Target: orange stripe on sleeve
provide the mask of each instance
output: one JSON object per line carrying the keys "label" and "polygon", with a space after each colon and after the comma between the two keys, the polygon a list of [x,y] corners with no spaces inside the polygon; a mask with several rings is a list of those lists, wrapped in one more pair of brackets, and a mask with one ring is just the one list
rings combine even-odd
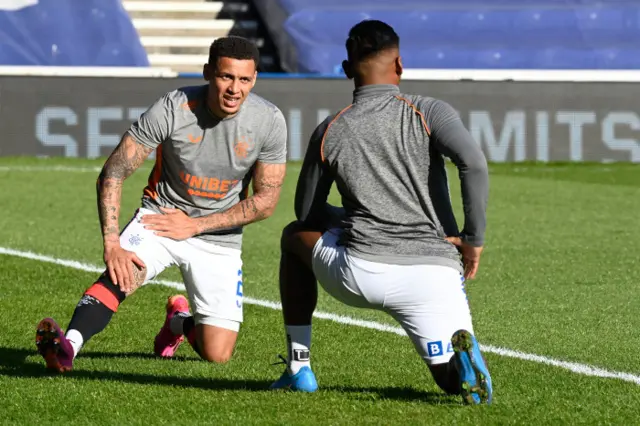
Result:
{"label": "orange stripe on sleeve", "polygon": [[353,104],[351,104],[339,112],[331,121],[327,127],[322,138],[321,145],[320,149],[321,159],[324,163],[325,160],[324,151],[324,145],[326,137],[330,127],[332,126],[343,113],[353,106]]}
{"label": "orange stripe on sleeve", "polygon": [[154,167],[152,173],[149,178],[147,187],[144,190],[144,194],[151,197],[155,199],[158,197],[157,190],[157,185],[161,177],[162,167],[162,145],[159,145],[156,150],[156,159]]}

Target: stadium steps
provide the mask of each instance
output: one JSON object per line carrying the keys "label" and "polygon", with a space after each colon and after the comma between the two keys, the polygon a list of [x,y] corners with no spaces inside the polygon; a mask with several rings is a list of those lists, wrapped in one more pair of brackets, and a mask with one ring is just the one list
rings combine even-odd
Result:
{"label": "stadium steps", "polygon": [[207,60],[209,46],[217,38],[231,34],[244,36],[253,40],[263,52],[261,70],[276,62],[275,58],[263,54],[265,40],[259,36],[257,15],[248,1],[240,0],[224,1],[184,0],[123,0],[123,6],[128,12],[146,50],[151,66],[168,67],[178,72],[191,72],[200,73],[203,65]]}
{"label": "stadium steps", "polygon": [[[248,33],[241,28],[234,28],[231,32],[232,35],[239,35],[247,37],[253,40],[258,45],[260,52],[260,58],[259,71],[264,72],[283,72],[278,55],[277,50],[261,17],[254,5],[254,0],[224,0],[220,0],[225,4],[220,14],[222,18],[234,18],[234,7],[241,7],[244,19],[248,21],[254,22],[258,25]],[[256,1],[265,1],[263,0],[255,0]]]}

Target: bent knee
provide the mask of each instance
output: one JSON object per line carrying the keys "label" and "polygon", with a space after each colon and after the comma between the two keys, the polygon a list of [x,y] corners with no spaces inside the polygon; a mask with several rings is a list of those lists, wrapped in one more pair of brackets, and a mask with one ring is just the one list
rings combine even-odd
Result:
{"label": "bent knee", "polygon": [[232,357],[233,352],[233,348],[221,348],[213,346],[208,346],[204,345],[206,346],[201,350],[201,357],[206,361],[218,364],[224,364],[228,362]]}
{"label": "bent knee", "polygon": [[296,234],[303,229],[301,222],[293,221],[283,228],[280,241],[281,243],[281,248],[284,250],[288,249],[291,245],[291,241],[295,238]]}
{"label": "bent knee", "polygon": [[133,279],[135,287],[136,288],[137,288],[143,285],[146,279],[147,275],[147,270],[146,266],[138,267],[140,266],[138,266],[132,262],[131,264],[132,270]]}
{"label": "bent knee", "polygon": [[448,362],[443,364],[429,365],[432,376],[437,385],[446,393],[452,395],[460,395],[460,384],[457,372],[452,369]]}
{"label": "bent knee", "polygon": [[298,253],[300,249],[300,244],[304,245],[308,239],[308,235],[315,235],[314,242],[324,231],[323,229],[306,224],[300,221],[293,221],[283,228],[281,235],[281,250]]}
{"label": "bent knee", "polygon": [[206,361],[217,364],[224,364],[231,360],[231,355],[229,354],[223,354],[215,352],[214,353],[204,352],[202,358]]}

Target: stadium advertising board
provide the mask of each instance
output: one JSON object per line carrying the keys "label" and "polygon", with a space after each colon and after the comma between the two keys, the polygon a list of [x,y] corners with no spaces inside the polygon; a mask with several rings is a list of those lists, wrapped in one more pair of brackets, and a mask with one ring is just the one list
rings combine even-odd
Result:
{"label": "stadium advertising board", "polygon": [[[519,161],[640,161],[640,86],[635,83],[506,82],[450,81],[407,81],[402,84],[402,91],[436,97],[447,101],[459,111],[462,119],[484,151],[490,162]],[[128,78],[0,76],[0,126],[3,136],[0,145],[0,155],[58,156],[90,158],[108,155],[117,143],[123,131],[162,93],[183,85],[202,84],[202,80],[187,78]],[[286,117],[289,128],[289,155],[292,160],[302,159],[308,138],[316,125],[331,113],[340,110],[351,102],[352,83],[342,80],[262,79],[254,90],[280,107]]]}

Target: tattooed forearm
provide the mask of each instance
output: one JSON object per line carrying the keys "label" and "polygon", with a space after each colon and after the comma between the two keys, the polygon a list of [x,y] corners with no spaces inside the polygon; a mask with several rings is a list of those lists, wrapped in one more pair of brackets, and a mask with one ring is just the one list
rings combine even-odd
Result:
{"label": "tattooed forearm", "polygon": [[124,180],[132,174],[145,160],[152,150],[137,143],[127,133],[104,165],[97,182],[98,209],[103,237],[105,244],[119,242],[119,226],[118,222],[120,210],[121,193]]}
{"label": "tattooed forearm", "polygon": [[199,218],[197,223],[198,227],[198,233],[202,233],[210,231],[215,231],[234,228],[265,219],[271,215],[273,211],[272,205],[277,201],[278,195],[264,192],[260,194],[257,193],[239,203],[222,213],[217,213]]}
{"label": "tattooed forearm", "polygon": [[286,165],[282,164],[269,164],[257,163],[254,175],[254,194],[224,212],[205,216],[198,219],[198,233],[234,228],[242,226],[268,218],[273,212],[278,202],[286,171]]}
{"label": "tattooed forearm", "polygon": [[113,178],[104,178],[104,169],[99,178],[97,186],[98,198],[98,207],[99,215],[103,237],[105,242],[118,242],[119,230],[118,222],[121,190],[122,188],[122,180],[118,180]]}
{"label": "tattooed forearm", "polygon": [[277,189],[282,187],[283,182],[275,181],[277,180],[267,178],[263,178],[259,184],[262,188]]}
{"label": "tattooed forearm", "polygon": [[[256,197],[253,197],[246,200],[246,204],[248,209],[249,209],[249,214],[257,215],[259,212],[259,210],[256,204]],[[267,197],[262,197],[260,198],[265,198],[265,200],[269,206],[271,205],[270,201],[275,201],[278,199],[273,197],[277,197],[280,195],[278,194],[273,194],[272,191],[264,191],[266,192],[270,192],[269,196]]]}

